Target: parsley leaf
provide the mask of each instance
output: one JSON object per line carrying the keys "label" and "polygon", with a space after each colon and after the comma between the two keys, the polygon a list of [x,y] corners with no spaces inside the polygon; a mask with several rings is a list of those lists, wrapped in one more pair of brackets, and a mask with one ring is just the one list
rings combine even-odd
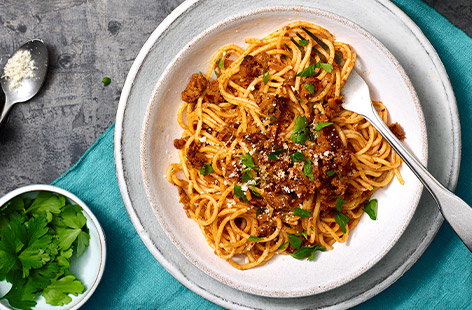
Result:
{"label": "parsley leaf", "polygon": [[276,116],[270,115],[269,114],[269,118],[274,121],[278,121],[278,118],[274,117]]}
{"label": "parsley leaf", "polygon": [[250,190],[253,196],[254,195],[256,197],[262,197],[260,193],[258,193],[255,189],[253,185],[250,189]]}
{"label": "parsley leaf", "polygon": [[237,185],[234,185],[234,195],[242,200],[242,201],[247,203],[248,201],[248,200],[245,194],[242,190],[241,186]]}
{"label": "parsley leaf", "polygon": [[304,144],[308,137],[309,131],[307,121],[307,119],[304,115],[303,117],[298,115],[295,121],[294,127],[291,136],[291,140],[296,143],[300,144]]}
{"label": "parsley leaf", "polygon": [[309,41],[308,43],[308,40],[300,39],[302,40],[299,40],[298,44],[302,46],[304,46],[308,45]]}
{"label": "parsley leaf", "polygon": [[279,155],[280,155],[288,150],[286,149],[277,149],[275,150],[268,155],[268,158],[272,160],[277,160],[279,159]]}
{"label": "parsley leaf", "polygon": [[257,237],[253,236],[251,236],[247,239],[250,241],[260,241],[264,239],[264,238]]}
{"label": "parsley leaf", "polygon": [[48,304],[60,306],[70,303],[73,299],[67,294],[72,294],[76,296],[81,293],[85,292],[85,288],[83,285],[75,276],[71,275],[67,275],[57,280],[53,280],[50,285],[45,288],[43,294]]}
{"label": "parsley leaf", "polygon": [[206,175],[210,174],[214,172],[214,169],[213,169],[211,164],[209,163],[205,163],[200,169],[200,174],[202,175]]}
{"label": "parsley leaf", "polygon": [[378,203],[377,199],[372,199],[365,204],[364,208],[364,212],[367,213],[372,220],[376,220],[377,219],[377,215]]}
{"label": "parsley leaf", "polygon": [[111,82],[111,78],[107,77],[103,77],[102,80],[103,85],[106,86],[110,84]]}
{"label": "parsley leaf", "polygon": [[242,160],[242,164],[249,168],[256,168],[256,166],[250,153],[249,152],[244,155],[241,155],[240,157]]}
{"label": "parsley leaf", "polygon": [[90,237],[89,233],[82,231],[81,231],[77,239],[77,248],[76,253],[77,257],[80,257],[85,251],[89,244]]}
{"label": "parsley leaf", "polygon": [[343,209],[344,199],[340,196],[338,196],[336,200],[335,207],[338,211],[342,211]]}
{"label": "parsley leaf", "polygon": [[289,238],[289,242],[292,247],[296,249],[299,249],[303,241],[302,238],[299,237],[293,234],[288,234]]}
{"label": "parsley leaf", "polygon": [[282,244],[277,250],[285,250],[288,244],[288,242],[286,242]]}
{"label": "parsley leaf", "polygon": [[314,94],[314,89],[315,89],[314,85],[310,84],[304,84],[303,87],[308,90],[308,91],[310,94]]}
{"label": "parsley leaf", "polygon": [[311,215],[309,211],[307,210],[302,209],[297,207],[294,212],[294,215],[297,216],[307,218],[311,217]]}
{"label": "parsley leaf", "polygon": [[270,81],[271,77],[270,79],[270,73],[267,71],[268,72],[264,73],[263,78],[263,83],[266,84]]}
{"label": "parsley leaf", "polygon": [[331,176],[335,175],[338,171],[336,170],[330,170],[325,173],[329,176]]}
{"label": "parsley leaf", "polygon": [[315,244],[315,245],[307,247],[303,247],[291,254],[291,256],[297,259],[303,259],[307,258],[309,260],[313,260],[314,258],[314,253],[317,251],[326,251],[326,248],[322,246],[318,245]]}
{"label": "parsley leaf", "polygon": [[304,161],[305,159],[305,158],[303,154],[299,152],[296,152],[292,154],[291,153],[290,158],[293,159],[291,160],[295,162]]}
{"label": "parsley leaf", "polygon": [[324,128],[333,124],[332,122],[316,122],[315,125],[315,131],[318,131]]}
{"label": "parsley leaf", "polygon": [[346,233],[346,226],[350,219],[349,216],[339,212],[335,212],[334,218],[336,222],[340,227],[341,231],[344,233]]}
{"label": "parsley leaf", "polygon": [[329,73],[331,73],[333,69],[333,66],[332,65],[327,63],[317,62],[315,66],[316,68],[320,68]]}
{"label": "parsley leaf", "polygon": [[218,67],[221,69],[219,70],[224,70],[224,65],[223,58],[220,58],[218,61]]}
{"label": "parsley leaf", "polygon": [[251,171],[247,171],[242,174],[241,179],[242,183],[247,183],[252,180],[254,180],[253,176],[252,175]]}
{"label": "parsley leaf", "polygon": [[297,76],[301,76],[308,77],[315,75],[315,66],[316,65],[312,64],[297,74]]}
{"label": "parsley leaf", "polygon": [[314,176],[312,172],[312,163],[310,159],[307,159],[303,168],[303,171],[304,175],[311,179],[313,182],[314,180]]}

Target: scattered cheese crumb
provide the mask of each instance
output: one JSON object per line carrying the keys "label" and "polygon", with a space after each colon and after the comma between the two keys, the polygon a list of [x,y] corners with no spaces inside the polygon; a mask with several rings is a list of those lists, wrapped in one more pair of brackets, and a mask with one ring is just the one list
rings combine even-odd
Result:
{"label": "scattered cheese crumb", "polygon": [[205,143],[207,139],[207,137],[205,136],[203,136],[199,138],[199,141],[203,143]]}
{"label": "scattered cheese crumb", "polygon": [[34,78],[33,70],[37,69],[31,55],[30,51],[26,50],[20,50],[13,55],[8,61],[4,68],[4,73],[2,78],[7,78],[10,82],[10,88],[14,89],[19,87],[25,78]]}

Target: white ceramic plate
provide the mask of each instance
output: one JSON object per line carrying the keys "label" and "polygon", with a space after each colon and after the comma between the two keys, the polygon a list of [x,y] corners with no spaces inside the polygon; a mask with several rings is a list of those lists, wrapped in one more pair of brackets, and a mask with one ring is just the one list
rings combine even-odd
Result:
{"label": "white ceramic plate", "polygon": [[254,294],[276,297],[304,296],[323,292],[348,282],[368,269],[383,257],[398,239],[410,221],[420,197],[422,186],[410,170],[401,168],[406,185],[402,186],[396,180],[387,187],[377,192],[374,197],[380,202],[377,222],[364,216],[345,244],[335,244],[334,250],[318,255],[316,262],[297,260],[287,255],[278,255],[261,267],[243,271],[234,268],[224,260],[218,257],[208,245],[197,224],[187,217],[179,200],[177,188],[166,181],[164,174],[169,164],[179,161],[177,151],[173,146],[173,140],[182,135],[176,119],[177,111],[181,102],[180,94],[192,73],[201,71],[206,73],[212,54],[221,46],[231,43],[244,45],[244,37],[262,37],[292,21],[303,20],[322,26],[335,35],[337,40],[350,44],[358,54],[356,68],[369,84],[373,100],[381,100],[389,110],[392,121],[400,122],[407,134],[405,142],[421,161],[425,162],[427,157],[427,142],[425,125],[418,99],[408,78],[398,63],[385,47],[368,33],[354,23],[328,12],[297,7],[273,7],[236,15],[210,28],[193,40],[188,47],[181,51],[167,67],[157,84],[148,106],[142,136],[141,152],[142,170],[149,201],[162,227],[172,241],[191,262],[211,276],[230,286]]}
{"label": "white ceramic plate", "polygon": [[[54,306],[47,304],[45,298],[41,295],[37,300],[37,305],[32,309],[37,310],[54,310],[77,309],[81,307],[91,296],[97,287],[100,281],[104,271],[106,258],[106,252],[105,235],[97,219],[83,201],[71,193],[55,186],[47,185],[29,185],[17,189],[0,198],[0,207],[15,197],[22,195],[27,195],[31,198],[35,197],[41,191],[47,191],[57,193],[64,196],[70,201],[78,205],[83,209],[87,222],[86,224],[89,230],[90,238],[89,245],[85,252],[78,259],[73,256],[71,263],[71,272],[83,283],[86,288],[85,292],[77,296],[69,295],[73,299],[69,304],[62,306]],[[0,284],[0,296],[4,296],[10,289],[12,285],[3,280]],[[2,300],[0,304],[0,309],[9,309],[7,302]]]}
{"label": "white ceramic plate", "polygon": [[413,220],[397,243],[387,255],[362,275],[343,285],[327,292],[305,297],[279,299],[248,294],[221,283],[206,274],[189,262],[169,240],[156,219],[146,197],[140,165],[139,152],[141,142],[137,135],[141,130],[147,106],[155,88],[155,84],[175,55],[189,45],[191,40],[206,30],[228,18],[228,11],[241,13],[272,6],[296,6],[326,10],[352,20],[374,35],[392,52],[406,70],[419,96],[425,116],[428,133],[429,157],[429,169],[446,187],[453,188],[457,181],[460,157],[460,131],[454,95],[443,66],[433,48],[418,28],[405,14],[388,0],[368,0],[364,1],[350,0],[335,1],[313,0],[269,0],[262,2],[245,0],[241,1],[215,0],[198,1],[186,1],[172,13],[154,32],[143,47],[131,69],[124,87],[117,115],[115,131],[115,155],[118,181],[126,207],[139,234],[150,251],[163,266],[184,285],[205,298],[226,308],[269,308],[273,309],[351,307],[377,294],[393,283],[418,259],[434,236],[443,220],[430,196],[423,196]]}

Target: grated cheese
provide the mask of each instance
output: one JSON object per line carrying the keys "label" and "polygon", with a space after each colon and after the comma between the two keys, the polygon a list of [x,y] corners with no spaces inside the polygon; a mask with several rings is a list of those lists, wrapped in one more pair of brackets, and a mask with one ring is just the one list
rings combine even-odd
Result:
{"label": "grated cheese", "polygon": [[9,59],[4,68],[4,73],[1,78],[7,78],[10,82],[10,87],[13,89],[17,88],[21,85],[23,80],[27,78],[34,78],[33,70],[37,69],[31,55],[30,51],[26,50],[21,50],[17,52]]}

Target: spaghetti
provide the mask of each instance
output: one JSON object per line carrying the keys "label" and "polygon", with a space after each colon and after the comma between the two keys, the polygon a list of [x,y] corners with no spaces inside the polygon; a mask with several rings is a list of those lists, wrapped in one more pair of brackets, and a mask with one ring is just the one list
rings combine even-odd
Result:
{"label": "spaghetti", "polygon": [[[342,108],[341,90],[355,64],[356,54],[348,44],[337,42],[332,34],[322,27],[306,22],[298,21],[281,28],[261,39],[246,39],[247,49],[232,44],[221,47],[213,57],[206,75],[194,73],[182,94],[183,102],[178,111],[178,123],[184,130],[182,137],[173,141],[179,152],[180,162],[168,166],[167,180],[178,187],[180,198],[187,215],[197,223],[215,253],[238,269],[249,269],[263,264],[276,254],[289,254],[298,259],[313,259],[316,251],[332,250],[334,242],[344,242],[359,221],[367,204],[371,210],[371,217],[375,216],[376,205],[369,199],[376,190],[387,185],[395,176],[403,184],[399,169],[401,159],[380,135],[363,117]],[[381,102],[373,102],[384,123],[388,121],[388,112]],[[405,134],[397,123],[389,125],[400,139]]]}

